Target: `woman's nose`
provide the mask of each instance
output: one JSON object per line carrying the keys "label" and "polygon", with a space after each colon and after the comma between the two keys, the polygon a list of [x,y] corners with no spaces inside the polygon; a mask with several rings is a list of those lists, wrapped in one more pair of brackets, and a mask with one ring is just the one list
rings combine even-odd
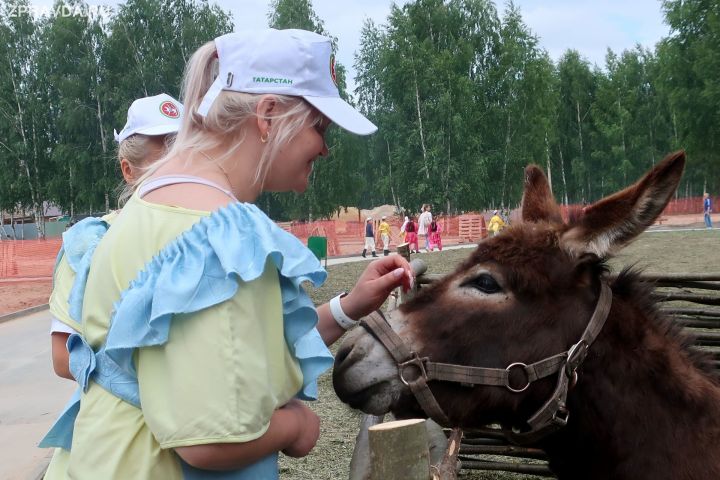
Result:
{"label": "woman's nose", "polygon": [[328,155],[329,151],[328,147],[325,141],[323,139],[323,145],[321,150],[319,153],[320,156],[324,157]]}

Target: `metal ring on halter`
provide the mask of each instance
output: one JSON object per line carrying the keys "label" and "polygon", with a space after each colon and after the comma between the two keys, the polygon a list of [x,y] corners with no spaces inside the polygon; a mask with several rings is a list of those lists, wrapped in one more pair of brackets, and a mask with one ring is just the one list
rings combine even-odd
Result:
{"label": "metal ring on halter", "polygon": [[[508,374],[505,387],[510,391],[514,393],[519,393],[523,392],[528,389],[531,383],[527,370],[527,365],[521,362],[516,362],[511,364],[505,369]],[[527,381],[526,385],[520,389],[513,388],[510,384],[510,370],[515,367],[521,367],[526,375]]]}
{"label": "metal ring on halter", "polygon": [[[427,380],[427,375],[423,361],[417,354],[418,353],[413,352],[414,357],[409,360],[402,363],[398,364],[399,375],[401,380],[404,385],[409,386],[409,381],[405,379],[404,374],[404,368],[407,366],[415,366],[419,371],[420,375],[416,379],[421,377]],[[410,381],[414,381],[414,379]]]}
{"label": "metal ring on halter", "polygon": [[589,347],[588,343],[584,340],[582,340],[571,346],[567,356],[567,362],[565,367],[566,373],[569,378],[575,373],[577,368],[584,360],[586,358]]}

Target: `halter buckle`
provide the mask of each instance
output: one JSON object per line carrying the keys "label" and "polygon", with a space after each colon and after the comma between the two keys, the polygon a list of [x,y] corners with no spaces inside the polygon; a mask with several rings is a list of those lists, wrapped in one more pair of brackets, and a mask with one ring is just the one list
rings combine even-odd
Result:
{"label": "halter buckle", "polygon": [[[424,365],[424,361],[428,358],[420,358],[416,352],[412,352],[413,358],[402,363],[398,364],[399,375],[402,382],[405,386],[410,386],[410,382],[415,382],[418,378],[422,378],[427,382],[427,373]],[[405,367],[409,366],[412,366],[418,369],[419,375],[414,378],[407,380],[404,375]]]}
{"label": "halter buckle", "polygon": [[565,366],[565,370],[568,378],[571,378],[578,368],[586,358],[588,352],[589,346],[585,340],[582,340],[572,346],[568,352],[567,361]]}
{"label": "halter buckle", "polygon": [[[506,382],[505,387],[510,391],[514,393],[519,393],[523,392],[529,388],[531,381],[528,373],[528,369],[527,365],[521,362],[516,362],[511,364],[505,369],[507,373]],[[525,374],[527,383],[523,387],[519,389],[513,388],[510,384],[510,373],[511,369],[516,367],[521,368]]]}
{"label": "halter buckle", "polygon": [[569,419],[570,413],[566,406],[561,405],[558,409],[553,415],[552,419],[552,423],[562,427],[566,426]]}

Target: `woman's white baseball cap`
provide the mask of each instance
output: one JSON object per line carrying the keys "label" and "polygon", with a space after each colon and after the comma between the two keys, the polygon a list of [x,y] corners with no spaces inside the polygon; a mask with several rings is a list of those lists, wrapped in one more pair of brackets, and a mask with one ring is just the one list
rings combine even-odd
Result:
{"label": "woman's white baseball cap", "polygon": [[183,105],[168,94],[160,94],[154,96],[138,99],[133,102],[128,110],[127,123],[120,133],[114,130],[115,140],[119,143],[134,134],[141,134],[150,136],[163,135],[177,132],[181,126],[183,111]]}
{"label": "woman's white baseball cap", "polygon": [[340,97],[336,82],[334,61],[330,39],[309,31],[294,29],[281,30],[265,29],[230,33],[215,39],[219,64],[219,73],[203,99],[198,109],[199,115],[206,116],[216,98],[222,90],[259,94],[276,94],[302,97],[340,127],[352,133],[366,135],[374,133],[377,127]]}

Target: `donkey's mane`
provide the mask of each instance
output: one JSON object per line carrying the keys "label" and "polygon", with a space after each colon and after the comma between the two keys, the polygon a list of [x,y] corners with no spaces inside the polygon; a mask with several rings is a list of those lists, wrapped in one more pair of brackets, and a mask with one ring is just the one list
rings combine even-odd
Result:
{"label": "donkey's mane", "polygon": [[720,383],[720,376],[711,363],[712,358],[710,354],[699,349],[693,345],[693,336],[685,331],[666,314],[659,309],[657,300],[652,297],[654,286],[651,282],[644,282],[640,280],[642,269],[634,265],[623,268],[611,285],[614,294],[627,300],[647,314],[649,320],[659,327],[660,332],[664,334],[669,340],[678,343],[695,367],[716,383]]}

